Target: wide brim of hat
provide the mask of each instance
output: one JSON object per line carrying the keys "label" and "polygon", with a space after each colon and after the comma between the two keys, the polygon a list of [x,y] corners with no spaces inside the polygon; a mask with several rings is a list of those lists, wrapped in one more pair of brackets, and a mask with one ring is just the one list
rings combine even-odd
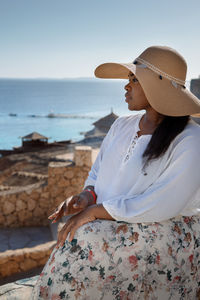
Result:
{"label": "wide brim of hat", "polygon": [[132,63],[105,63],[98,66],[95,71],[95,76],[99,78],[109,78],[128,79],[129,72],[132,72],[138,79],[151,106],[158,112],[165,115],[172,116],[180,116],[191,115],[195,117],[200,117],[200,100],[186,88],[178,84],[174,86],[170,80],[164,77],[160,79],[159,75],[150,69],[141,65],[136,65]]}

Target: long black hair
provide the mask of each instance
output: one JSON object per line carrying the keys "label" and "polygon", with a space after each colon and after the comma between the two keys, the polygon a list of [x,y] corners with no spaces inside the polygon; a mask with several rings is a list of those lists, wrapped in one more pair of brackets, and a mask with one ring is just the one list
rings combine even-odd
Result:
{"label": "long black hair", "polygon": [[143,154],[143,158],[145,158],[145,167],[149,161],[153,159],[158,158],[164,154],[168,148],[173,139],[180,133],[183,131],[190,119],[190,116],[181,116],[175,117],[169,116],[165,116],[164,118],[155,130],[148,144],[146,149]]}

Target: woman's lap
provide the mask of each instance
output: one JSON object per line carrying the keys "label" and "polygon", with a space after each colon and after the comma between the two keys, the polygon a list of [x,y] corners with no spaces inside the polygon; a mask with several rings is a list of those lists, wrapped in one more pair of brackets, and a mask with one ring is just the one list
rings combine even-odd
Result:
{"label": "woman's lap", "polygon": [[196,293],[200,284],[200,272],[197,268],[200,258],[200,217],[178,217],[168,221],[148,225],[142,224],[130,224],[122,222],[99,220],[86,224],[79,229],[71,243],[67,241],[62,249],[54,249],[49,259],[42,272],[34,290],[33,299],[85,299],[89,300],[108,299],[192,299],[196,299]]}

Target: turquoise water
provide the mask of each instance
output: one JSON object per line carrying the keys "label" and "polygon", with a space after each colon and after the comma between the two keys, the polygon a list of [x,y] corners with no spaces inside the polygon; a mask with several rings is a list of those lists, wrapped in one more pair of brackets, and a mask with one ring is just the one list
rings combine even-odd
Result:
{"label": "turquoise water", "polygon": [[[115,113],[121,116],[129,113],[127,107],[124,95],[125,94],[124,87],[127,81],[119,80],[97,80],[93,79],[81,80],[27,80],[5,79],[0,79],[0,105],[1,109],[0,114],[0,149],[12,149],[12,147],[21,145],[21,137],[30,133],[36,131],[50,138],[48,142],[71,139],[78,140],[82,138],[81,132],[91,130],[93,127],[92,123],[110,113],[111,107]],[[66,118],[47,118],[48,113],[63,114],[69,116]]]}

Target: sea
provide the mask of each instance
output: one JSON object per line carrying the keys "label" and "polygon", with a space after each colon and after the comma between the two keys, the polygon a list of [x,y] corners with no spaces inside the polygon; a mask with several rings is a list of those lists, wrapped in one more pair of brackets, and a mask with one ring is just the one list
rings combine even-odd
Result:
{"label": "sea", "polygon": [[83,138],[83,133],[93,128],[93,123],[99,119],[107,115],[112,111],[119,116],[128,115],[129,113],[125,99],[125,92],[124,87],[127,81],[123,80],[106,80],[87,78],[89,79],[0,79],[0,149],[10,149],[21,146],[21,138],[33,132],[37,132],[49,138],[49,142],[68,140],[77,141]]}

